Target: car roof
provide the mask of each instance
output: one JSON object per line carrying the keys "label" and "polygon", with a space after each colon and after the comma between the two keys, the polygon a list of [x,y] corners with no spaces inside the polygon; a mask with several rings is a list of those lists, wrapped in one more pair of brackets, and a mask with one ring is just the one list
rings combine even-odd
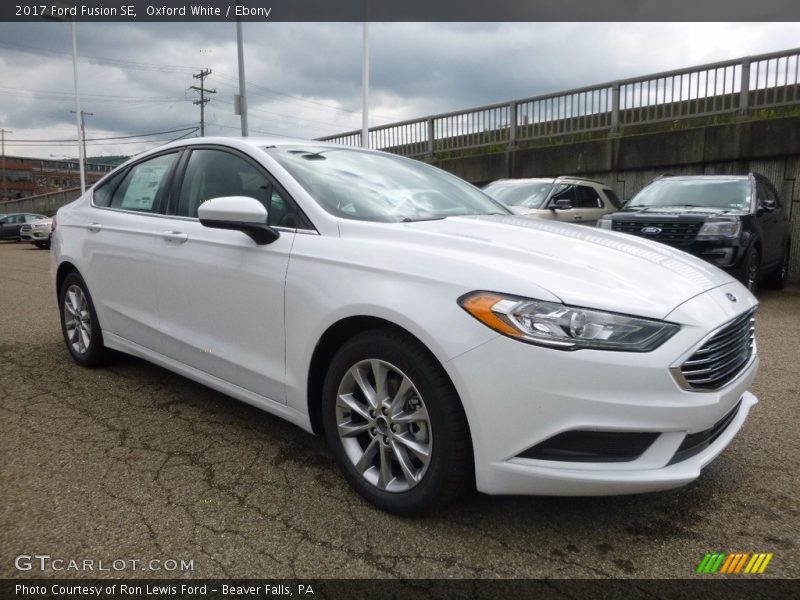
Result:
{"label": "car roof", "polygon": [[707,174],[703,175],[697,174],[699,175],[664,175],[656,179],[659,180],[670,180],[681,181],[704,180],[748,180],[751,174],[737,175],[732,175],[728,174],[720,175],[713,175]]}
{"label": "car roof", "polygon": [[576,176],[558,176],[556,177],[530,178],[509,178],[496,180],[490,183],[492,184],[507,185],[530,183],[548,183],[565,182],[569,183],[573,182],[580,183],[587,183],[600,185],[606,188],[610,186],[602,182]]}
{"label": "car roof", "polygon": [[[282,136],[261,136],[251,137],[231,136],[227,137],[217,136],[209,136],[207,137],[199,137],[173,142],[160,147],[159,150],[174,147],[180,147],[203,144],[219,144],[228,145],[232,142],[249,145],[256,148],[307,145],[340,148],[354,147],[337,143]],[[355,148],[366,150],[366,148]]]}

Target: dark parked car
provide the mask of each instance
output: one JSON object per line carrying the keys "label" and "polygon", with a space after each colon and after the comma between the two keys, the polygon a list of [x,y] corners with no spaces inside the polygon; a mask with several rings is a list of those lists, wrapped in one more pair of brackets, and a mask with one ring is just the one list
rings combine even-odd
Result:
{"label": "dark parked car", "polygon": [[658,241],[691,253],[731,273],[753,292],[761,281],[772,287],[783,288],[787,283],[790,251],[790,232],[787,214],[774,187],[766,177],[752,173],[738,176],[729,175],[665,176],[656,179],[634,196],[622,209],[599,220],[597,226]]}
{"label": "dark parked car", "polygon": [[10,239],[21,240],[20,229],[23,224],[29,223],[46,218],[42,215],[29,213],[15,213],[4,215],[0,218],[0,240],[6,240]]}

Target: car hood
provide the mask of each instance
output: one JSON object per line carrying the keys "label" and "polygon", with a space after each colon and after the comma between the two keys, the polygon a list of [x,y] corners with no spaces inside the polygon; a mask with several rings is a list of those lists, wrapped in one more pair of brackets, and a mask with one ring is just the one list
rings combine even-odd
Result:
{"label": "car hood", "polygon": [[473,290],[481,289],[542,299],[560,299],[563,303],[662,319],[683,302],[708,290],[735,281],[728,274],[697,258],[659,243],[615,232],[565,223],[533,219],[519,216],[487,216],[462,217],[398,224],[372,224],[350,221],[339,226],[344,237],[350,232],[369,235],[374,245],[373,261],[381,244],[402,245],[403,265],[408,263],[415,257],[426,274]]}
{"label": "car hood", "polygon": [[663,216],[673,216],[690,215],[699,217],[718,216],[737,216],[745,214],[747,212],[736,208],[729,208],[697,207],[649,207],[624,209],[613,214],[612,217],[618,217],[623,218],[631,216],[651,217],[656,215]]}

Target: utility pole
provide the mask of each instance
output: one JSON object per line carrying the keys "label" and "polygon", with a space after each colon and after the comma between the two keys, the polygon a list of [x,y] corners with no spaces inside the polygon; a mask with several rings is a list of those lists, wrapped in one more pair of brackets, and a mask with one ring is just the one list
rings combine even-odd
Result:
{"label": "utility pole", "polygon": [[[85,124],[85,116],[93,116],[95,113],[88,112],[81,110],[80,115],[80,121],[81,139],[83,147],[83,151],[84,161],[88,155],[87,156],[86,147]],[[75,114],[75,111],[69,111],[74,114]]]}
{"label": "utility pole", "polygon": [[190,86],[191,89],[199,92],[200,96],[199,100],[194,100],[192,104],[200,106],[200,134],[202,138],[205,134],[204,106],[211,100],[204,95],[208,94],[212,94],[216,93],[216,90],[205,89],[204,80],[212,73],[211,69],[204,69],[199,73],[193,74],[193,78],[200,80],[200,86]]}
{"label": "utility pole", "polygon": [[0,151],[2,158],[2,169],[3,175],[2,180],[3,188],[3,192],[2,196],[3,200],[7,200],[7,175],[6,171],[5,148],[5,133],[13,133],[13,131],[0,128],[0,144],[2,148]]}

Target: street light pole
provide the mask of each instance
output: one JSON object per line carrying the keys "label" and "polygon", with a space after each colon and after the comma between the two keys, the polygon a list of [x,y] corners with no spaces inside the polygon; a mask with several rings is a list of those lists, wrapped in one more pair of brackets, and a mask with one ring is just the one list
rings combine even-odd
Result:
{"label": "street light pole", "polygon": [[78,137],[79,165],[81,194],[85,193],[86,189],[85,162],[83,130],[81,126],[82,118],[79,89],[77,54],[77,42],[76,23],[75,18],[70,19],[72,39],[72,52],[75,98],[75,108]]}
{"label": "street light pole", "polygon": [[368,25],[366,11],[367,1],[365,0],[364,5],[363,41],[362,74],[362,132],[361,137],[362,147],[369,148],[369,128],[368,107],[369,85],[369,57],[368,34]]}
{"label": "street light pole", "polygon": [[243,137],[248,137],[248,110],[246,98],[245,73],[243,50],[242,25],[241,17],[237,17],[236,21],[237,39],[238,68],[239,82],[239,108],[241,124],[241,133]]}

